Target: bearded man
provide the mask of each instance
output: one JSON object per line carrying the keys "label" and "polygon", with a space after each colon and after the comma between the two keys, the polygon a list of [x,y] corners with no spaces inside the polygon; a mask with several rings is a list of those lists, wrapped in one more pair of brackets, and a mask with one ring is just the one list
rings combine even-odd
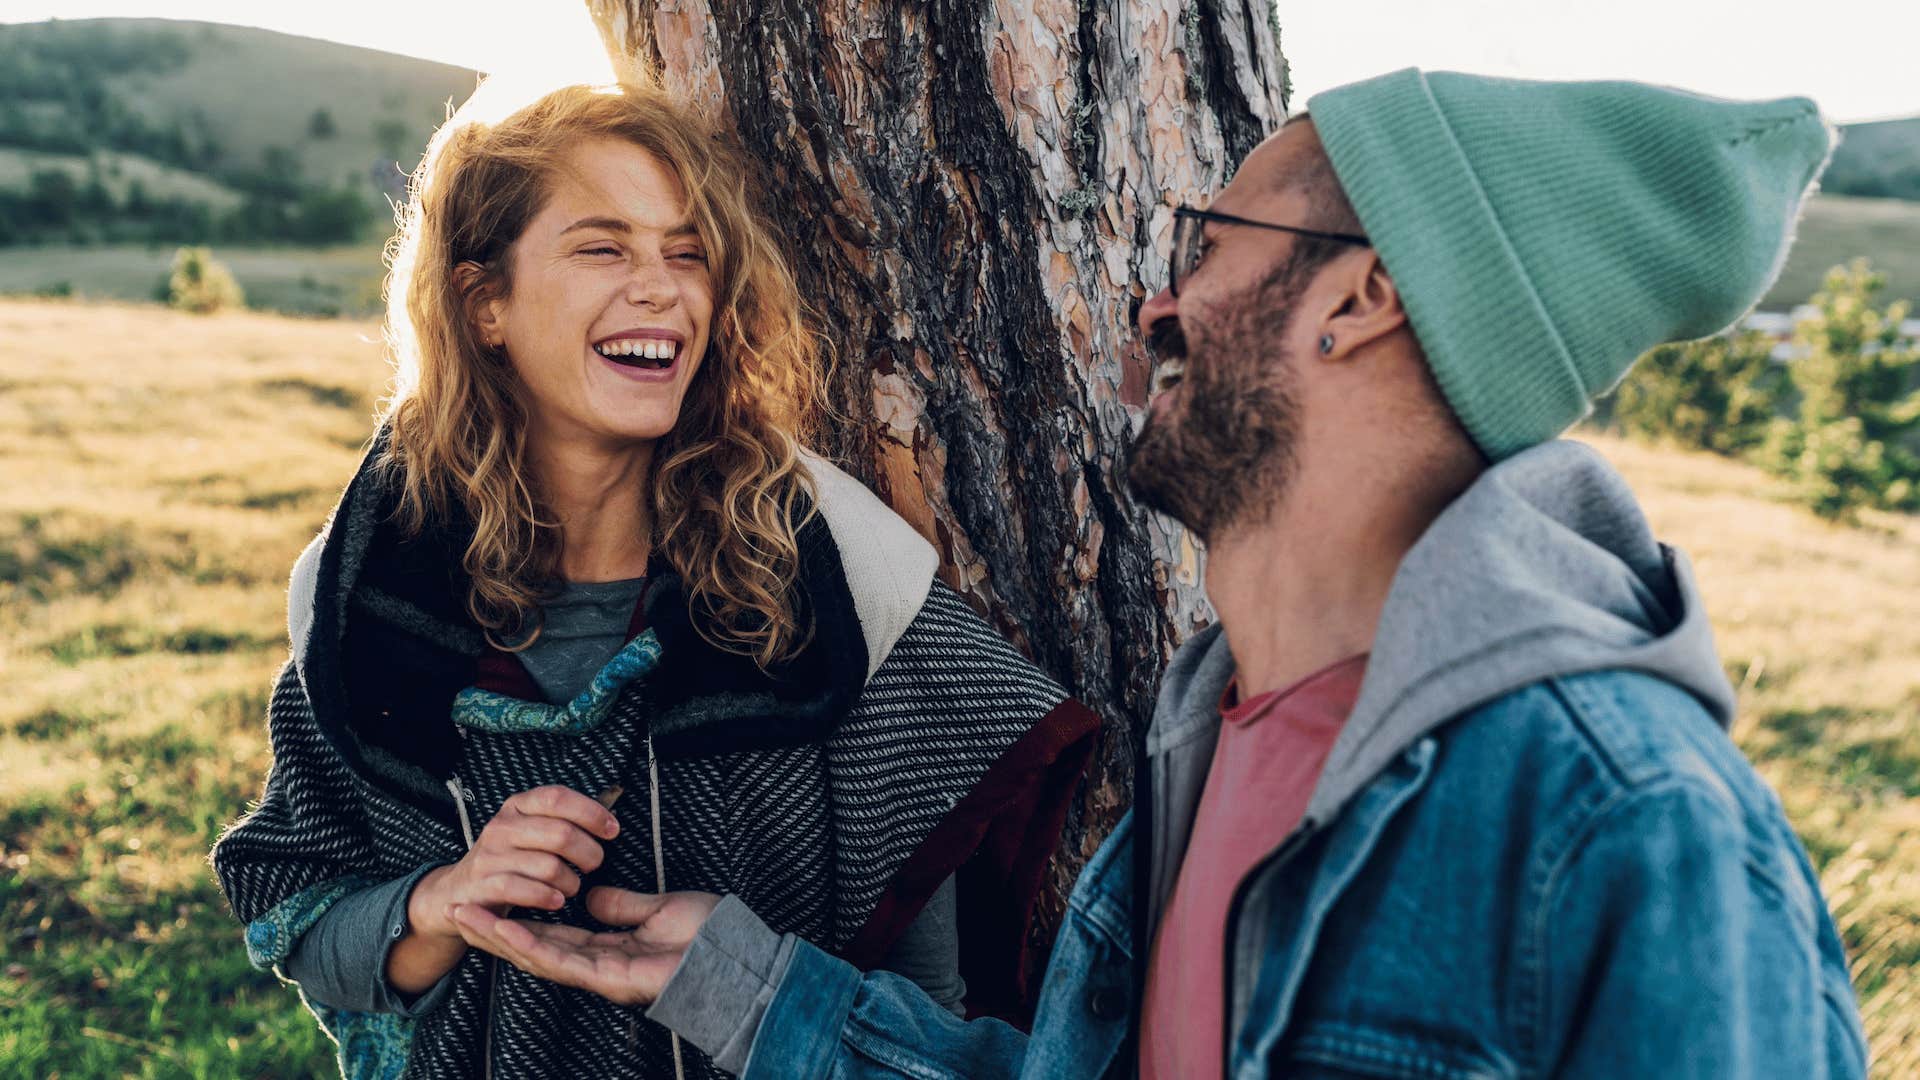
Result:
{"label": "bearded man", "polygon": [[1590,449],[1557,439],[1651,345],[1706,336],[1738,320],[1777,273],[1802,201],[1830,152],[1831,131],[1806,99],[1739,104],[1631,83],[1535,83],[1406,70],[1327,92],[1253,152],[1209,209],[1177,211],[1170,287],[1141,307],[1138,325],[1161,362],[1151,412],[1131,452],[1135,493],[1206,541],[1206,590],[1220,619],[1183,646],[1164,676],[1131,813],[1088,866],[1072,894],[1029,1036],[998,1020],[959,1021],[898,975],[864,972],[765,926],[735,898],[598,892],[589,901],[599,919],[632,930],[589,937],[467,910],[461,923],[526,969],[638,1005],[746,1076],[1539,1076],[1862,1077],[1866,1052],[1845,958],[1809,864],[1777,801],[1726,736],[1734,704],[1686,558],[1655,540],[1624,482]]}

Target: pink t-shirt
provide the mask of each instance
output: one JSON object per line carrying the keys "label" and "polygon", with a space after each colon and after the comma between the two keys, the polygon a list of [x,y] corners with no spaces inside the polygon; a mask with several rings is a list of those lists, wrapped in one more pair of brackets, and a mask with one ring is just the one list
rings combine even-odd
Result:
{"label": "pink t-shirt", "polygon": [[1224,1072],[1223,1024],[1225,926],[1232,895],[1244,876],[1288,837],[1303,815],[1326,758],[1359,693],[1367,659],[1364,654],[1337,663],[1288,687],[1236,704],[1231,686],[1222,702],[1223,725],[1170,903],[1160,923],[1149,965],[1140,1053],[1143,1080],[1217,1080]]}

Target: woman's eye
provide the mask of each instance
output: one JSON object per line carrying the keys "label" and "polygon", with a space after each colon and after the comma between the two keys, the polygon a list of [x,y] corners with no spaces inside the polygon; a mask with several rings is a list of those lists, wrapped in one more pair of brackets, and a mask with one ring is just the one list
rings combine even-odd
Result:
{"label": "woman's eye", "polygon": [[609,246],[599,246],[580,250],[580,253],[590,255],[612,255],[616,256],[620,254],[619,249]]}
{"label": "woman's eye", "polygon": [[669,254],[668,259],[695,264],[704,264],[707,260],[703,251],[681,251]]}

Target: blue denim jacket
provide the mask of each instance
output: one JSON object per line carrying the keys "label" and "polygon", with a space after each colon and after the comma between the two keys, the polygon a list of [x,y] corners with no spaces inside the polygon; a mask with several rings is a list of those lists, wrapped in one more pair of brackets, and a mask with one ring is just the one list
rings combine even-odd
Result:
{"label": "blue denim jacket", "polygon": [[[1359,699],[1333,747],[1299,830],[1239,883],[1224,935],[1227,1077],[1864,1077],[1866,1049],[1843,953],[1811,868],[1777,800],[1725,733],[1734,706],[1686,559],[1654,541],[1623,482],[1589,449],[1555,442],[1502,461],[1443,513],[1403,561],[1382,615]],[[746,1077],[1095,1077],[1131,1074],[1143,955],[1179,872],[1220,725],[1217,704],[1235,665],[1218,626],[1195,635],[1165,673],[1132,811],[1088,866],[1070,897],[1029,1037],[999,1021],[959,1022],[898,976],[865,973],[791,938],[754,966],[759,1014],[740,1026]],[[729,900],[655,1006],[670,1014],[695,999],[713,957],[752,955],[751,915]]]}
{"label": "blue denim jacket", "polygon": [[[1231,1039],[1226,1075],[1469,1077],[1547,1076],[1864,1077],[1866,1053],[1842,948],[1820,898],[1816,880],[1776,800],[1698,703],[1676,687],[1641,674],[1603,671],[1552,680],[1516,691],[1409,747],[1332,822],[1244,882],[1232,939],[1258,939],[1244,1019]],[[1030,1038],[997,1021],[960,1023],[900,977],[861,972],[800,943],[752,1045],[746,1077],[1102,1077],[1115,1067],[1131,1021],[1137,932],[1133,915],[1134,820],[1129,815],[1086,869],[1068,903]]]}

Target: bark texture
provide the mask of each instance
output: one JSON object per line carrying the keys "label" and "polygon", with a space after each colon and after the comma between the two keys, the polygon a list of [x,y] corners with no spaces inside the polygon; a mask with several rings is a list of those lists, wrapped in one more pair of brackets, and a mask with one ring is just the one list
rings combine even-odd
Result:
{"label": "bark texture", "polygon": [[1266,5],[1234,0],[944,0],[906,5],[868,0],[587,0],[622,77],[654,77],[705,107],[763,163],[768,211],[787,239],[803,291],[837,356],[829,388],[838,415],[822,448],[867,482],[940,548],[948,582],[1107,722],[1103,746],[1069,823],[1038,936],[1048,939],[1071,881],[1128,804],[1137,737],[1150,713],[1160,670],[1176,644],[1212,617],[1199,588],[1200,555],[1183,531],[1135,507],[1125,488],[1123,449],[1146,400],[1151,364],[1131,325],[1139,304],[1166,282],[1173,207],[1219,189],[1248,150],[1284,119],[1286,74]]}

